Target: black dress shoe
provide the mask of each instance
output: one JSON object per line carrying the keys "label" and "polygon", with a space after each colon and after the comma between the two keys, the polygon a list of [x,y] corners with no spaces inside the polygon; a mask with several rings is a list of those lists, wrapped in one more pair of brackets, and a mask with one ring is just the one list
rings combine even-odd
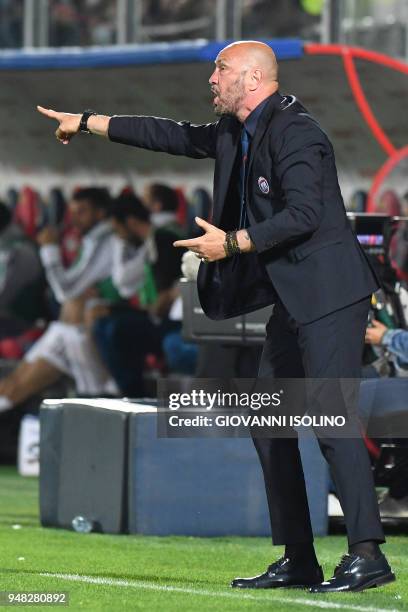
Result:
{"label": "black dress shoe", "polygon": [[261,589],[283,587],[306,587],[320,583],[324,580],[323,573],[320,566],[297,562],[288,558],[283,557],[269,566],[266,572],[258,576],[247,578],[236,578],[231,583],[231,587]]}
{"label": "black dress shoe", "polygon": [[356,554],[346,554],[342,558],[339,564],[335,569],[333,577],[327,581],[321,583],[310,588],[310,592],[315,593],[346,592],[350,591],[357,592],[370,588],[380,586],[395,580],[395,576],[383,554],[377,559],[373,560],[364,558]]}

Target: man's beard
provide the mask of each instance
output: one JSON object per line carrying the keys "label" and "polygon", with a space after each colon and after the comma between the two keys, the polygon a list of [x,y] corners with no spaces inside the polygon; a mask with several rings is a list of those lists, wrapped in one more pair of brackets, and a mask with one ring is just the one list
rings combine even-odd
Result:
{"label": "man's beard", "polygon": [[214,106],[214,111],[217,116],[225,115],[236,115],[245,96],[244,86],[243,85],[244,75],[241,75],[225,92],[222,97],[218,93],[218,102]]}

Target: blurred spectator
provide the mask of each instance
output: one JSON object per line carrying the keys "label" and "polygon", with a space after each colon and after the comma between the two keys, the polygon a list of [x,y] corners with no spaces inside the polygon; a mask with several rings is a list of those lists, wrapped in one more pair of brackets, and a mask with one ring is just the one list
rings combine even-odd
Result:
{"label": "blurred spectator", "polygon": [[320,30],[322,3],[314,2],[315,10],[310,10],[311,0],[309,2],[296,0],[274,0],[272,11],[270,0],[244,0],[244,5],[242,31],[242,38],[282,38],[294,36],[308,40],[320,40]]}
{"label": "blurred spectator", "polygon": [[50,46],[77,46],[81,44],[81,38],[80,15],[77,4],[74,0],[52,0],[50,8],[51,15],[50,42]]}
{"label": "blurred spectator", "polygon": [[10,211],[13,212],[17,206],[19,194],[17,189],[12,187],[10,187],[7,191],[5,202]]}
{"label": "blurred spectator", "polygon": [[85,0],[83,9],[82,10],[87,19],[87,39],[84,44],[99,45],[107,45],[114,44],[116,40],[116,26],[117,20],[116,16],[117,2],[110,0]]}
{"label": "blurred spectator", "polygon": [[[242,0],[242,38],[257,38],[289,37],[294,36],[310,40],[320,40],[320,25],[323,0],[274,0],[272,12],[270,0]],[[166,25],[170,27],[145,34],[145,39],[166,40],[185,38],[215,38],[216,5],[214,0],[161,0],[144,0],[142,4],[142,24],[146,26]],[[238,3],[233,0],[226,0],[224,9],[227,17],[227,36],[232,35],[232,24],[234,20],[234,14],[240,15],[241,11],[237,9]],[[182,27],[188,23],[190,27]]]}
{"label": "blurred spectator", "polygon": [[398,220],[394,220],[392,228],[392,234],[390,238],[388,253],[390,262],[398,280],[408,282],[408,225],[407,221],[403,219]]}
{"label": "blurred spectator", "polygon": [[0,202],[0,339],[16,336],[28,330],[36,320],[44,316],[44,277],[40,260],[35,245],[25,237],[21,229],[12,222],[11,213],[6,205]]}
{"label": "blurred spectator", "polygon": [[5,48],[17,48],[22,46],[23,14],[23,0],[0,0],[0,49]]}
{"label": "blurred spectator", "polygon": [[[197,344],[189,343],[183,339],[181,330],[174,330],[166,335],[163,340],[163,350],[169,369],[175,372],[188,375],[192,375],[196,372],[198,353],[198,348]],[[181,267],[182,275],[189,280],[196,281],[200,262],[194,252],[188,250],[183,253]],[[183,315],[183,304],[181,296],[178,296],[173,304],[169,317],[175,320],[182,321]]]}
{"label": "blurred spectator", "polygon": [[89,188],[77,191],[69,205],[72,220],[82,233],[83,241],[78,260],[68,269],[63,268],[56,229],[48,226],[39,233],[40,253],[47,279],[56,298],[62,306],[59,321],[51,324],[45,333],[31,348],[15,371],[0,382],[0,411],[8,409],[38,393],[66,374],[75,380],[77,392],[83,395],[98,395],[106,393],[116,393],[116,387],[102,363],[83,324],[85,309],[90,299],[99,303],[109,303],[117,298],[110,276],[112,268],[112,251],[114,238],[108,216],[110,209],[110,198],[106,190],[98,188]]}
{"label": "blurred spectator", "polygon": [[20,190],[13,213],[14,221],[18,223],[23,230],[26,236],[34,240],[40,228],[44,226],[45,218],[45,207],[39,195],[35,190],[28,186],[25,186]]}
{"label": "blurred spectator", "polygon": [[59,228],[62,228],[65,223],[66,212],[67,210],[66,201],[62,191],[58,188],[55,187],[50,190],[49,196],[46,215],[47,223],[52,226]]}
{"label": "blurred spectator", "polygon": [[376,205],[375,212],[380,213],[386,214],[390,216],[401,216],[401,205],[398,197],[396,193],[392,190],[387,190],[382,193]]}
{"label": "blurred spectator", "polygon": [[395,372],[397,376],[408,376],[408,331],[401,329],[390,329],[378,320],[373,319],[372,326],[367,328],[365,340],[367,344],[375,346],[380,346],[386,349],[395,367]]}
{"label": "blurred spectator", "polygon": [[362,190],[356,190],[351,197],[347,210],[352,212],[359,213],[364,213],[366,210],[367,196],[367,192]]}
{"label": "blurred spectator", "polygon": [[[162,347],[168,369],[172,372],[188,375],[194,375],[196,370],[198,354],[198,345],[184,341],[181,330],[178,330],[167,333],[163,339]],[[176,300],[181,303],[181,296]]]}
{"label": "blurred spectator", "polygon": [[68,269],[64,268],[58,243],[58,234],[54,227],[48,226],[38,234],[37,239],[41,246],[40,254],[48,281],[58,302],[62,304],[71,299],[80,297],[85,291],[98,282],[99,290],[111,297],[111,291],[115,298],[117,294],[109,285],[109,281],[103,284],[102,279],[109,279],[112,259],[110,250],[113,241],[111,225],[108,218],[110,213],[111,199],[106,189],[93,187],[76,190],[69,205],[71,223],[78,228],[83,238],[79,256],[73,266]]}
{"label": "blurred spectator", "polygon": [[[213,0],[202,0],[198,2],[194,0],[145,0],[142,5],[143,10],[142,19],[142,24],[146,26],[169,25],[174,24],[174,28],[156,32],[148,35],[144,34],[144,40],[173,40],[197,38],[197,37],[214,38],[214,27],[215,5]],[[189,22],[192,27],[187,29],[183,27],[183,23]],[[181,25],[180,29],[176,26]]]}
{"label": "blurred spectator", "polygon": [[170,223],[177,223],[177,210],[179,203],[177,192],[169,186],[158,183],[147,184],[144,190],[143,199],[144,203],[151,213],[151,220],[154,226],[158,226]]}
{"label": "blurred spectator", "polygon": [[202,231],[195,221],[195,217],[197,216],[205,220],[210,221],[212,205],[212,198],[208,191],[204,188],[199,187],[194,190],[191,197],[191,202],[187,212],[187,234],[192,237],[196,237],[201,235]]}
{"label": "blurred spectator", "polygon": [[[170,189],[161,187],[149,190],[148,200],[152,215],[136,196],[129,194],[122,195],[117,200],[112,212],[113,223],[118,239],[114,261],[113,281],[122,297],[129,298],[137,293],[140,309],[129,308],[112,309],[92,321],[94,338],[106,365],[113,376],[123,394],[133,397],[144,396],[143,372],[146,354],[162,355],[162,341],[169,332],[180,331],[182,321],[171,319],[170,312],[173,304],[179,293],[177,282],[181,274],[180,268],[182,252],[173,247],[173,242],[183,236],[182,230],[175,222],[175,209],[177,202]],[[162,204],[158,204],[160,193]],[[153,217],[157,225],[152,224]]]}
{"label": "blurred spectator", "polygon": [[55,46],[70,46],[105,45],[114,44],[116,39],[116,18],[117,2],[113,0],[53,0],[51,7],[50,45]]}

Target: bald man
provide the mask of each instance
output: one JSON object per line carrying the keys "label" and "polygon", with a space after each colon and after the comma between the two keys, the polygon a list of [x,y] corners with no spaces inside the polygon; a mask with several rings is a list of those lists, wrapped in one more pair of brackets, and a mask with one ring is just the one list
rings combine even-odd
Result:
{"label": "bald man", "polygon": [[209,80],[215,113],[221,117],[214,123],[201,125],[143,116],[100,116],[87,111],[82,115],[73,115],[37,107],[41,113],[58,121],[57,138],[65,145],[81,130],[108,137],[112,141],[176,155],[215,159],[213,222],[195,218],[204,233],[199,238],[176,241],[175,247],[187,247],[201,259],[198,280],[199,297],[205,313],[212,319],[224,319],[273,305],[259,370],[261,378],[309,378],[308,408],[321,401],[343,403],[348,419],[347,436],[336,436],[325,431],[316,431],[322,452],[328,462],[345,517],[349,549],[330,580],[325,581],[315,554],[307,499],[296,434],[293,430],[290,437],[253,438],[264,473],[274,544],[285,545],[285,554],[258,577],[233,579],[232,586],[238,588],[308,587],[313,592],[361,591],[396,579],[378,545],[384,541],[369,458],[351,409],[356,397],[349,391],[345,401],[341,385],[327,385],[324,380],[359,379],[370,294],[378,289],[378,282],[349,226],[338,183],[332,145],[321,128],[294,96],[282,96],[278,90],[278,67],[272,48],[260,42],[244,41],[226,46],[216,57],[214,70]]}

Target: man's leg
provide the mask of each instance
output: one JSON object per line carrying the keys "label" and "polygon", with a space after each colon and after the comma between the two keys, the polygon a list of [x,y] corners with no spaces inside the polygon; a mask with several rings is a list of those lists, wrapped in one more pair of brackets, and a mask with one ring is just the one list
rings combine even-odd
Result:
{"label": "man's leg", "polygon": [[[265,573],[253,578],[239,578],[234,580],[231,586],[242,588],[270,588],[290,586],[306,586],[321,582],[323,575],[316,558],[313,545],[313,537],[303,471],[296,432],[291,430],[291,437],[255,438],[256,430],[253,430],[253,439],[263,470],[270,517],[273,543],[277,545],[286,545],[284,558],[271,565]],[[304,378],[304,369],[297,341],[297,328],[280,302],[277,302],[267,327],[267,336],[261,357],[258,378]]]}
{"label": "man's leg", "polygon": [[149,351],[155,352],[160,348],[157,327],[151,322],[147,313],[141,311],[129,310],[98,319],[93,326],[92,334],[102,359],[123,394],[129,397],[142,397],[144,393],[143,373],[145,357]]}
{"label": "man's leg", "polygon": [[52,364],[43,359],[39,358],[31,363],[24,361],[20,363],[16,370],[0,381],[0,412],[1,406],[8,407],[10,409],[40,392],[56,382],[61,378],[62,372]]}
{"label": "man's leg", "polygon": [[62,330],[67,366],[71,377],[74,379],[77,393],[81,395],[92,396],[117,395],[119,391],[113,379],[102,361],[91,337],[83,326],[65,324]]}
{"label": "man's leg", "polygon": [[[356,379],[360,378],[362,354],[369,302],[368,298],[358,303],[330,314],[308,325],[298,326],[280,304],[268,324],[268,334],[261,360],[259,377],[285,378],[306,376],[309,380],[320,379],[309,385],[319,391],[320,401],[327,395],[327,403],[333,404],[333,392],[338,386],[336,381],[341,378]],[[321,449],[330,466],[333,477],[345,515],[350,545],[369,539],[384,541],[368,453],[359,432],[358,422],[354,422],[353,438],[318,437]],[[306,499],[303,475],[297,450],[297,439],[274,438],[254,440],[263,468],[270,509],[273,541],[276,545],[308,540],[302,534],[308,533],[308,518],[307,505],[300,500]],[[296,511],[298,526],[293,528],[289,506],[291,499],[298,501]],[[349,414],[353,416],[348,405]]]}
{"label": "man's leg", "polygon": [[339,429],[335,431],[316,427],[315,431],[322,451],[329,465],[344,514],[349,545],[349,554],[342,561],[334,577],[321,585],[312,587],[312,592],[356,591],[386,583],[395,579],[385,558],[378,547],[384,541],[373,477],[367,449],[360,434],[360,426],[357,416],[358,386],[357,382],[361,375],[361,366],[365,332],[370,299],[366,298],[356,303],[334,312],[310,324],[299,326],[298,340],[308,384],[308,407],[312,415],[315,410],[320,414],[328,414],[334,404],[336,413],[346,417],[345,431]]}
{"label": "man's leg", "polygon": [[23,360],[14,372],[0,381],[0,410],[10,408],[38,393],[58,380],[64,374],[70,374],[64,353],[63,332],[64,323],[52,322],[46,332],[35,343],[26,354]]}
{"label": "man's leg", "polygon": [[[308,401],[320,395],[320,400],[326,396],[328,404],[334,399],[330,395],[340,378],[359,378],[361,370],[361,361],[369,303],[369,298],[336,312],[308,325],[298,326],[281,304],[269,323],[267,340],[261,362],[260,376],[289,377],[300,377],[302,368],[308,380]],[[359,434],[357,422],[351,421],[353,437],[343,438],[320,435],[319,442],[323,453],[329,463],[345,515],[351,554],[351,562],[360,563],[365,578],[358,583],[345,583],[341,587],[352,590],[385,582],[393,579],[393,575],[384,557],[378,557],[378,542],[384,541],[368,453]],[[289,479],[290,489],[280,476],[287,457],[291,466],[296,466],[293,440],[276,439],[255,441],[264,472],[270,510],[272,528],[279,539],[273,542],[287,544],[286,552],[291,551],[296,558],[297,551],[302,551],[302,531],[295,530],[297,543],[291,539],[290,521],[285,525],[285,508],[295,496],[292,486],[293,482],[303,491],[298,468]],[[267,587],[276,586],[276,577],[267,573],[252,580],[241,579],[235,586]],[[286,442],[285,453],[277,454],[276,450],[281,443],[283,449]],[[289,339],[294,337],[299,348],[298,353]],[[337,583],[322,588],[335,590],[339,588]],[[283,586],[289,585],[286,574]],[[355,401],[351,392],[347,400]],[[303,517],[307,514],[302,503]],[[310,550],[306,546],[307,555],[310,559]],[[345,406],[348,414],[350,406]],[[274,568],[274,573],[281,573]],[[367,571],[367,563],[371,565]]]}
{"label": "man's leg", "polygon": [[[349,544],[371,539],[383,542],[384,538],[379,515],[378,505],[368,453],[360,434],[360,427],[357,418],[357,395],[353,382],[360,378],[361,372],[362,355],[369,303],[369,297],[359,302],[335,312],[307,325],[299,326],[299,344],[307,379],[330,379],[317,382],[314,386],[319,388],[320,399],[327,397],[327,406],[322,406],[324,414],[329,414],[329,402],[332,407],[336,401],[336,408],[341,408],[342,401],[348,418],[348,431],[352,437],[326,437],[326,432],[321,435],[319,428],[315,429],[321,449],[329,465],[345,517]],[[350,379],[342,385],[339,383],[340,379]]]}
{"label": "man's leg", "polygon": [[[252,438],[259,457],[263,471],[271,523],[273,544],[278,545],[313,542],[313,538],[304,477],[296,432],[293,430],[293,437]],[[304,378],[304,369],[297,341],[297,333],[282,305],[278,301],[267,326],[267,335],[260,362],[258,378]]]}

